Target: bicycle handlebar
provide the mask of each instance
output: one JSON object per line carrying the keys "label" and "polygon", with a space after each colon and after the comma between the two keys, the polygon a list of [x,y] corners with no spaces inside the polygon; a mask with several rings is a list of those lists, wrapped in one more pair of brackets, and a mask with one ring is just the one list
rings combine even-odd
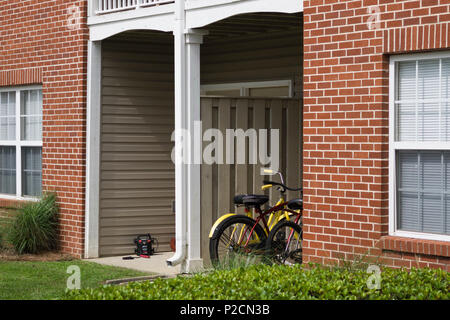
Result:
{"label": "bicycle handlebar", "polygon": [[290,188],[283,184],[278,182],[275,182],[267,180],[263,180],[263,183],[266,185],[274,185],[281,186],[284,190],[297,191],[301,191],[304,189],[302,188]]}

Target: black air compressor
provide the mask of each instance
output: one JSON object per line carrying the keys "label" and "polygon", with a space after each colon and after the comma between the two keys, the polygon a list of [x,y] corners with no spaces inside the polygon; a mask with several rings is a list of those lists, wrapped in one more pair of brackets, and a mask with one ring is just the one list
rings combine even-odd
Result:
{"label": "black air compressor", "polygon": [[134,241],[136,245],[135,253],[139,256],[144,258],[148,258],[155,253],[155,251],[154,247],[156,239],[152,238],[150,234],[146,234],[142,235],[138,235]]}

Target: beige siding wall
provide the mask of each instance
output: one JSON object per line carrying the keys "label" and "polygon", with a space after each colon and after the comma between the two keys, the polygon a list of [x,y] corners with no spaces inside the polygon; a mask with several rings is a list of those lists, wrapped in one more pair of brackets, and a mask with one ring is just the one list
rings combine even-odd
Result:
{"label": "beige siding wall", "polygon": [[103,41],[102,78],[101,178],[100,203],[100,255],[132,254],[134,250],[133,240],[137,234],[150,233],[159,240],[159,251],[168,251],[170,240],[174,235],[174,214],[170,208],[174,197],[174,166],[171,160],[171,136],[174,126],[173,50],[170,42],[151,44],[116,41]]}
{"label": "beige siding wall", "polygon": [[303,45],[300,31],[291,31],[293,32],[272,33],[268,33],[255,36],[250,36],[207,41],[201,46],[201,80],[202,84],[210,84],[240,82],[280,80],[292,80],[294,87],[295,97],[299,98],[302,94],[302,62],[303,58],[302,47]]}

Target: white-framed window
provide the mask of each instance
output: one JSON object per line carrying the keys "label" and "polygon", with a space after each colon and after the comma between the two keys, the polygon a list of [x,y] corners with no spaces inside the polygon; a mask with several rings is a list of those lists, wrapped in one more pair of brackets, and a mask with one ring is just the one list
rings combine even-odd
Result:
{"label": "white-framed window", "polygon": [[424,239],[450,241],[450,52],[431,53],[391,56],[390,60],[389,127],[389,234],[393,235]]}
{"label": "white-framed window", "polygon": [[248,82],[231,83],[211,84],[201,85],[201,95],[206,96],[213,96],[236,97],[242,96],[249,97],[283,97],[288,98],[293,97],[292,80],[276,80],[274,81]]}
{"label": "white-framed window", "polygon": [[0,88],[0,198],[33,198],[41,195],[42,191],[42,92],[41,86],[29,86],[25,87]]}

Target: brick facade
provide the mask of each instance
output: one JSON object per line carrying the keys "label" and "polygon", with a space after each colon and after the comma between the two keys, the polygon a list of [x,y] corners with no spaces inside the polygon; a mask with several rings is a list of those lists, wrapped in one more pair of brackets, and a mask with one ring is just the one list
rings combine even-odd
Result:
{"label": "brick facade", "polygon": [[[422,266],[439,267],[450,270],[450,251],[448,242],[409,239],[388,236],[388,111],[389,79],[388,68],[389,54],[413,52],[450,48],[450,0],[414,0],[398,1],[376,0],[305,0],[304,5],[304,195],[305,199],[304,228],[304,260],[329,264],[367,254],[391,266]],[[86,74],[88,30],[86,24],[87,0],[0,0],[0,87],[34,84],[42,84],[44,100],[43,117],[43,190],[57,191],[60,202],[61,250],[79,257],[83,256],[85,193],[86,124]],[[73,15],[79,9],[81,23],[74,25]],[[12,201],[0,199],[0,206],[12,205]],[[379,7],[380,17],[379,26],[373,14],[378,12]]]}
{"label": "brick facade", "polygon": [[[64,0],[0,0],[0,86],[4,87],[34,84],[41,84],[43,91],[43,189],[57,192],[60,204],[61,238],[61,251],[81,257],[83,252],[84,234],[84,217],[86,118],[86,74],[88,30],[86,24],[86,14],[87,0],[68,1]],[[2,205],[9,205],[12,201],[2,201]]]}
{"label": "brick facade", "polygon": [[[430,266],[450,270],[449,242],[428,241],[387,236],[388,232],[388,181],[389,165],[388,161],[389,71],[389,54],[450,48],[450,2],[446,0],[420,0],[398,1],[376,0],[351,1],[345,0],[304,0],[304,193],[305,197],[304,236],[304,260],[328,264],[354,259],[356,255],[368,255],[388,265],[397,267]],[[379,20],[372,14],[379,12]]]}

